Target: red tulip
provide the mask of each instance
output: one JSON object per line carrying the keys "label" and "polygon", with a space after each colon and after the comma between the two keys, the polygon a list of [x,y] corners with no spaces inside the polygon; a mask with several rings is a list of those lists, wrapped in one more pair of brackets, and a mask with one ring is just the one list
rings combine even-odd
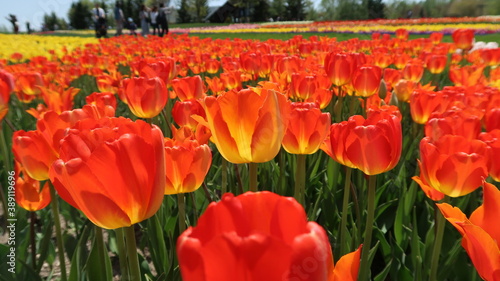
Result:
{"label": "red tulip", "polygon": [[174,105],[171,112],[174,120],[179,126],[187,126],[194,130],[197,126],[198,122],[190,116],[194,115],[198,115],[205,119],[206,115],[201,103],[197,100],[187,100],[185,101],[177,101]]}
{"label": "red tulip", "polygon": [[500,192],[498,188],[488,183],[484,183],[483,204],[474,211],[468,220],[464,213],[458,208],[445,203],[437,205],[446,219],[458,230],[463,237],[462,244],[472,261],[479,274],[483,280],[492,281],[497,281],[500,276],[500,228],[498,222],[498,218],[500,215]]}
{"label": "red tulip", "polygon": [[159,77],[151,78],[135,77],[133,78],[123,80],[123,88],[127,103],[130,109],[135,116],[142,118],[151,118],[157,116],[165,106],[168,100],[168,95],[165,83]]}
{"label": "red tulip", "polygon": [[325,72],[332,82],[334,86],[342,86],[350,82],[353,74],[357,67],[356,61],[352,55],[347,53],[329,53],[325,59]]}
{"label": "red tulip", "polygon": [[44,208],[50,203],[51,199],[49,187],[49,183],[46,181],[42,188],[40,188],[40,181],[35,180],[31,178],[26,174],[24,170],[18,162],[16,162],[16,174],[17,178],[15,186],[15,199],[18,205],[23,208],[27,210],[32,212],[40,210]]}
{"label": "red tulip", "polygon": [[473,44],[474,40],[474,30],[470,29],[456,29],[452,34],[452,38],[454,42],[459,49],[467,50],[471,48]]}
{"label": "red tulip", "polygon": [[449,101],[448,96],[442,92],[437,92],[417,89],[411,94],[410,99],[410,110],[413,121],[419,124],[425,124],[428,120],[431,114],[435,112],[439,113],[445,110]]}
{"label": "red tulip", "polygon": [[489,170],[489,174],[495,181],[500,182],[500,162],[496,159],[500,154],[500,129],[496,129],[489,132],[482,133],[479,135],[479,139],[485,142],[491,149],[492,154],[492,158],[490,162]]}
{"label": "red tulip", "polygon": [[425,136],[430,137],[434,141],[447,134],[454,135],[460,135],[469,140],[472,140],[477,138],[481,131],[481,123],[478,116],[468,113],[463,110],[450,110],[440,114],[432,114],[431,116],[425,125]]}
{"label": "red tulip", "polygon": [[465,195],[473,191],[481,185],[482,180],[488,176],[488,166],[490,155],[490,150],[484,142],[477,140],[468,140],[462,136],[454,135],[445,135],[437,140],[433,141],[428,137],[423,138],[420,143],[421,173],[421,178],[431,187],[451,197],[456,197]]}
{"label": "red tulip", "polygon": [[211,204],[200,218],[196,227],[189,227],[177,240],[177,251],[183,281],[221,281],[244,280],[250,281],[267,280],[349,281],[356,281],[359,265],[359,250],[343,257],[334,268],[331,250],[326,232],[316,222],[308,222],[302,206],[293,199],[268,192],[254,193],[249,192],[236,197],[231,194],[225,194],[220,202]]}
{"label": "red tulip", "polygon": [[331,118],[329,113],[322,113],[318,107],[318,105],[313,103],[296,103],[291,104],[291,112],[289,122],[282,144],[284,149],[288,152],[294,154],[311,154],[316,152],[325,139],[330,127]]}
{"label": "red tulip", "polygon": [[431,55],[426,58],[426,67],[429,71],[430,73],[434,74],[438,74],[443,72],[446,66],[447,60],[447,56],[445,55]]}
{"label": "red tulip", "polygon": [[377,93],[379,89],[381,80],[382,74],[381,68],[371,65],[365,65],[358,68],[354,73],[352,81],[352,86],[356,92],[356,96],[368,97],[373,95]]}
{"label": "red tulip", "polygon": [[178,98],[182,101],[193,99],[199,99],[204,97],[206,91],[202,80],[200,76],[196,75],[197,76],[179,78],[172,80],[171,84]]}
{"label": "red tulip", "polygon": [[362,116],[356,115],[350,117],[348,121],[344,121],[340,123],[334,124],[330,127],[330,137],[326,140],[322,148],[328,155],[338,162],[349,167],[358,168],[368,175],[376,175],[390,170],[396,166],[400,158],[402,145],[402,134],[400,120],[398,116],[380,111],[371,111],[366,121]]}
{"label": "red tulip", "polygon": [[103,118],[99,120],[88,119],[78,122],[61,142],[59,159],[53,163],[50,169],[50,178],[62,199],[81,211],[95,224],[103,228],[112,229],[129,226],[152,216],[161,206],[165,189],[165,160],[163,134],[159,128],[150,125],[140,120],[135,122],[124,118]]}
{"label": "red tulip", "polygon": [[407,62],[405,66],[402,71],[403,80],[404,79],[419,83],[423,75],[424,71],[423,61],[422,63],[420,60],[415,59]]}

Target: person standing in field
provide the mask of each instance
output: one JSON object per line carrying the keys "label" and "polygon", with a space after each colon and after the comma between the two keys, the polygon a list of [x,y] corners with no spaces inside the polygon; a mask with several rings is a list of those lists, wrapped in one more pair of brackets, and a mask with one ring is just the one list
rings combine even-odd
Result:
{"label": "person standing in field", "polygon": [[101,8],[100,8],[98,3],[96,3],[94,9],[92,9],[92,16],[93,18],[96,35],[97,38],[104,37],[105,37],[107,32],[106,23],[106,16],[105,11]]}
{"label": "person standing in field", "polygon": [[116,32],[115,36],[119,36],[122,35],[122,31],[124,27],[124,22],[125,20],[123,12],[121,8],[122,4],[121,5],[121,1],[117,1],[115,5],[114,11],[114,15],[116,24]]}
{"label": "person standing in field", "polygon": [[169,31],[168,24],[167,14],[170,13],[170,8],[166,7],[165,8],[163,3],[160,3],[159,7],[158,18],[157,16],[157,21],[159,25],[159,36],[162,37],[163,37],[164,34],[168,34]]}
{"label": "person standing in field", "polygon": [[149,30],[150,16],[149,10],[143,3],[141,6],[141,9],[139,13],[139,17],[141,22],[141,34],[142,36],[146,36],[149,34]]}
{"label": "person standing in field", "polygon": [[159,26],[157,19],[159,12],[158,13],[158,8],[155,6],[154,5],[150,14],[152,30],[152,35],[156,35],[156,31],[160,32],[158,28]]}

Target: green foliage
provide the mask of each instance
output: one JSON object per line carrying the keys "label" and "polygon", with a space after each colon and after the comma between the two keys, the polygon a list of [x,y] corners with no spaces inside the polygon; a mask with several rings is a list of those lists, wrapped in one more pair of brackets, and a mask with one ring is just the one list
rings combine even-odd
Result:
{"label": "green foliage", "polygon": [[206,16],[208,12],[208,1],[206,0],[194,0],[194,7],[195,21],[198,22],[203,22],[203,21]]}
{"label": "green foliage", "polygon": [[88,29],[92,21],[91,16],[91,6],[87,4],[82,1],[79,1],[75,3],[72,3],[71,7],[68,13],[69,23],[72,28],[77,29]]}
{"label": "green foliage", "polygon": [[340,0],[339,4],[336,9],[336,13],[335,20],[357,20],[366,19],[366,9],[363,5],[363,4],[358,2],[354,0]]}
{"label": "green foliage", "polygon": [[178,22],[181,23],[187,23],[191,22],[191,17],[189,12],[189,8],[190,6],[188,2],[188,0],[181,0],[180,3],[180,7],[177,12],[178,14]]}
{"label": "green foliage", "polygon": [[52,31],[56,30],[63,29],[63,30],[68,29],[68,25],[64,19],[62,18],[58,18],[55,13],[55,12],[50,13],[52,14],[44,14],[43,23],[47,29]]}
{"label": "green foliage", "polygon": [[278,16],[281,19],[283,19],[283,15],[285,14],[286,9],[284,4],[284,0],[272,0],[269,10],[270,15],[274,20],[278,20]]}
{"label": "green foliage", "polygon": [[368,19],[380,19],[385,18],[384,10],[385,6],[385,4],[381,1],[383,0],[368,0],[367,4],[368,6]]}
{"label": "green foliage", "polygon": [[286,15],[288,20],[304,20],[305,18],[305,1],[303,0],[287,0],[285,4],[286,10]]}
{"label": "green foliage", "polygon": [[483,0],[454,0],[450,5],[447,14],[448,16],[457,17],[467,17],[465,16],[473,17],[482,15],[484,11],[485,3]]}

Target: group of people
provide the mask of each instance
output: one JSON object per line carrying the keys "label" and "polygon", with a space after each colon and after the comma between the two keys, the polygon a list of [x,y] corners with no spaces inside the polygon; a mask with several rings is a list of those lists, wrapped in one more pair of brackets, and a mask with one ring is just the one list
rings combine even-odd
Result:
{"label": "group of people", "polygon": [[139,17],[141,21],[141,35],[146,36],[150,33],[149,29],[150,25],[152,29],[152,35],[156,35],[158,31],[158,36],[162,37],[164,34],[168,34],[168,23],[167,16],[170,12],[170,8],[165,7],[163,3],[160,3],[159,7],[154,6],[151,8],[149,8],[145,5],[141,5],[141,9],[139,13]]}
{"label": "group of people", "polygon": [[[170,8],[166,7],[161,3],[159,7],[153,6],[151,9],[142,4],[139,14],[141,30],[141,35],[146,36],[150,34],[149,28],[150,24],[153,30],[152,35],[157,35],[161,37],[168,33],[168,23],[167,16],[170,12]],[[137,26],[130,16],[126,21],[122,8],[121,1],[117,1],[115,5],[113,13],[116,24],[116,32],[115,36],[123,35],[123,29],[126,28],[130,30],[130,34],[136,35]],[[107,33],[106,13],[97,3],[92,11],[92,14],[94,23],[96,36],[97,38],[106,37]]]}

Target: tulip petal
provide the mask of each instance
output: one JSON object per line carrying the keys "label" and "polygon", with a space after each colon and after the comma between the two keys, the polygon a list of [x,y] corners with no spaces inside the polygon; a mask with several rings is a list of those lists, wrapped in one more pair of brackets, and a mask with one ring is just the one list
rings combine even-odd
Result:
{"label": "tulip petal", "polygon": [[358,278],[358,274],[360,262],[360,256],[362,245],[360,245],[356,251],[347,254],[341,257],[339,261],[335,264],[335,268],[333,271],[333,279],[331,278],[328,280],[333,281],[356,281]]}
{"label": "tulip petal", "polygon": [[489,183],[484,183],[483,192],[484,190],[483,199],[483,204],[479,207],[471,214],[470,219],[471,223],[480,227],[486,231],[493,239],[500,242],[500,226],[497,222],[500,217],[500,192],[497,187]]}

